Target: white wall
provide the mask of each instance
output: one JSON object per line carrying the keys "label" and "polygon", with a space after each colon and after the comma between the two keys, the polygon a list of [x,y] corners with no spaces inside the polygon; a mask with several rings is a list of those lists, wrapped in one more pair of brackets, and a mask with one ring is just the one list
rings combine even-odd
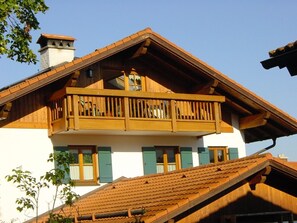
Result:
{"label": "white wall", "polygon": [[[24,170],[28,170],[32,171],[35,177],[43,175],[47,171],[53,168],[53,164],[45,162],[48,158],[49,154],[53,152],[53,146],[82,145],[111,146],[112,150],[112,156],[113,180],[123,176],[128,177],[143,176],[143,168],[142,147],[159,145],[168,146],[193,147],[193,166],[199,166],[197,148],[201,146],[222,146],[235,147],[239,148],[239,157],[245,156],[245,147],[242,136],[237,127],[236,117],[233,117],[235,125],[234,133],[214,134],[202,138],[181,136],[109,136],[87,135],[75,135],[71,134],[61,135],[56,135],[50,138],[48,136],[48,131],[44,129],[22,129],[0,128],[0,145],[1,151],[0,162],[1,166],[0,171],[0,221],[11,222],[11,219],[19,219],[15,222],[21,222],[35,216],[34,213],[28,213],[28,217],[23,214],[17,214],[15,207],[15,198],[22,196],[13,184],[6,182],[5,176],[11,173],[11,169],[21,166]],[[53,192],[45,191],[42,194],[39,214],[49,210],[52,203]],[[98,187],[99,186],[85,186],[74,188],[78,194],[82,195]]]}
{"label": "white wall", "polygon": [[0,220],[8,222],[12,219],[19,219],[15,222],[23,222],[25,216],[19,214],[16,210],[15,198],[20,197],[19,190],[11,183],[6,182],[5,176],[12,174],[12,169],[20,167],[24,170],[29,170],[36,176],[43,175],[45,171],[51,168],[50,164],[46,162],[48,157],[52,150],[52,145],[50,140],[47,135],[47,130],[23,129],[10,129],[0,128],[0,147],[1,151],[0,162],[1,166],[0,171]]}
{"label": "white wall", "polygon": [[221,146],[234,147],[238,148],[239,158],[247,156],[246,155],[246,149],[244,139],[244,137],[242,133],[239,129],[239,125],[238,118],[236,115],[232,115],[232,117],[233,133],[228,133],[214,134],[206,136],[205,135],[201,141],[201,144],[206,147],[209,146]]}

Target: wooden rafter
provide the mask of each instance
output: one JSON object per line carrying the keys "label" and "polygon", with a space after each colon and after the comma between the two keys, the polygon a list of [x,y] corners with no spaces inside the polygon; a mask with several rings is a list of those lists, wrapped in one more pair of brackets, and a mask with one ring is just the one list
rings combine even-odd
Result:
{"label": "wooden rafter", "polygon": [[271,115],[267,112],[263,112],[265,113],[256,114],[244,117],[239,120],[239,126],[240,130],[248,129],[256,127],[263,126],[267,123],[267,120],[270,116]]}
{"label": "wooden rafter", "polygon": [[172,70],[172,71],[181,76],[182,76],[186,77],[192,81],[194,82],[192,83],[200,83],[197,80],[197,78],[195,78],[182,70],[177,68],[175,65],[169,63],[157,56],[151,53],[147,52],[147,54],[152,60],[157,61],[159,65],[161,64],[168,69]]}
{"label": "wooden rafter", "polygon": [[3,120],[7,119],[8,116],[12,106],[12,104],[13,103],[9,102],[5,104],[0,111],[0,121]]}
{"label": "wooden rafter", "polygon": [[55,92],[50,96],[49,101],[51,101],[61,97],[65,94],[65,91],[66,87],[75,87],[77,83],[77,81],[80,75],[80,71],[75,71],[71,76],[67,82],[62,89],[60,89]]}
{"label": "wooden rafter", "polygon": [[71,77],[67,82],[64,87],[75,87],[77,83],[77,81],[80,75],[80,71],[75,71],[71,76]]}
{"label": "wooden rafter", "polygon": [[150,39],[146,39],[142,44],[133,55],[130,59],[133,59],[146,54],[148,49],[147,49],[150,45],[151,44],[151,40]]}
{"label": "wooden rafter", "polygon": [[200,94],[213,94],[215,92],[215,88],[218,86],[219,82],[218,80],[213,80],[211,81],[205,85],[204,85],[198,89],[196,89],[195,93]]}
{"label": "wooden rafter", "polygon": [[265,183],[266,180],[268,175],[269,175],[271,171],[271,167],[269,166],[268,166],[265,168],[250,179],[249,182],[250,188],[253,190],[255,190],[257,184],[260,183]]}

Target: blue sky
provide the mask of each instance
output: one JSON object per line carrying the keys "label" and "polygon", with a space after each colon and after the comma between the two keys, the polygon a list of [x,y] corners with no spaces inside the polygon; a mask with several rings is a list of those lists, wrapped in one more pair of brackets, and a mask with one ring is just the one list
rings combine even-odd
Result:
{"label": "blue sky", "polygon": [[[266,71],[259,62],[268,58],[268,51],[297,40],[297,17],[296,13],[297,1],[293,0],[284,1],[280,0],[244,0],[240,1],[232,0],[209,0],[205,1],[197,0],[159,0],[153,1],[129,0],[95,0],[81,1],[77,0],[65,1],[45,0],[50,8],[46,13],[38,15],[41,29],[32,33],[33,37],[32,47],[37,54],[39,47],[36,42],[41,33],[61,34],[75,37],[76,56],[82,56],[147,27],[151,27],[153,30],[220,71],[297,119],[297,77],[291,77],[286,69],[274,68]],[[0,88],[12,84],[39,71],[39,64],[35,65],[20,64],[1,57],[0,62]],[[297,161],[297,135],[278,139],[276,147],[270,150],[274,156],[283,153],[291,160]],[[248,154],[255,152],[271,144],[271,140],[259,143],[247,144],[247,150]]]}

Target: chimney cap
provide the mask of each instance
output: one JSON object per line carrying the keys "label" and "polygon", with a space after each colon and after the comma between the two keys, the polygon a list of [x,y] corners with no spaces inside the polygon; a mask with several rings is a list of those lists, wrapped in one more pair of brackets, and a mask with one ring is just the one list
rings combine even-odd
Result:
{"label": "chimney cap", "polygon": [[44,45],[44,41],[51,39],[54,40],[63,40],[73,42],[76,40],[74,37],[63,35],[51,34],[47,34],[43,33],[43,35],[42,33],[37,41],[38,44],[43,45]]}

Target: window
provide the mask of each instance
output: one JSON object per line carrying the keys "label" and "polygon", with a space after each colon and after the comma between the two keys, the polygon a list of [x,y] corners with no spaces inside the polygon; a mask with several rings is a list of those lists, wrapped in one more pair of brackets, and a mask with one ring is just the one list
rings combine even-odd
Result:
{"label": "window", "polygon": [[201,165],[211,163],[215,163],[224,161],[230,159],[228,160],[237,159],[238,157],[238,148],[230,148],[219,146],[215,146],[217,147],[198,147],[199,163]]}
{"label": "window", "polygon": [[84,146],[71,146],[69,149],[70,154],[73,156],[73,161],[70,165],[70,175],[71,179],[75,181],[92,182],[97,182],[97,159],[97,153],[95,148],[94,147]]}
{"label": "window", "polygon": [[221,162],[227,160],[227,158],[226,151],[227,151],[226,147],[209,147],[209,151],[210,163],[214,163]]}
{"label": "window", "polygon": [[132,91],[141,91],[142,89],[142,85],[141,76],[138,74],[137,74],[133,69],[129,75],[128,74],[129,84],[129,90]]}
{"label": "window", "polygon": [[100,147],[96,148],[96,146],[78,146],[73,145],[65,147],[62,146],[54,147],[54,152],[66,152],[72,154],[73,158],[73,162],[69,163],[70,175],[69,177],[74,181],[75,185],[79,186],[88,185],[96,185],[99,183],[103,183],[112,182],[113,178],[112,176],[111,149],[110,147]]}
{"label": "window", "polygon": [[157,169],[157,173],[162,173],[172,171],[178,169],[180,169],[180,163],[179,159],[180,155],[177,147],[157,147],[156,149]]}
{"label": "window", "polygon": [[143,162],[144,174],[162,173],[171,171],[182,168],[187,168],[193,166],[192,153],[192,147],[166,146],[158,146],[154,147],[142,147],[143,155]]}

